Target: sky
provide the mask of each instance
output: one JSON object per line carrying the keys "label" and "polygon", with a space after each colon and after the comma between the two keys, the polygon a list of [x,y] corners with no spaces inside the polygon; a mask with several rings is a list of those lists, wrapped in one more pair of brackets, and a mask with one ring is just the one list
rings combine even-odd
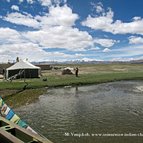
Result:
{"label": "sky", "polygon": [[71,0],[0,0],[0,62],[4,62],[13,61],[18,57],[21,59],[27,59],[32,62],[49,61],[72,61],[76,60],[93,61],[121,61],[138,60],[143,59],[143,8],[142,10],[143,0]]}

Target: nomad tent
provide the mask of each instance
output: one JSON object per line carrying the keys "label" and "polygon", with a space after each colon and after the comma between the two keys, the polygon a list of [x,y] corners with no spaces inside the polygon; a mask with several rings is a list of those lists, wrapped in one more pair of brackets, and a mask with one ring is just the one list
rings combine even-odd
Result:
{"label": "nomad tent", "polygon": [[68,75],[73,74],[74,69],[69,67],[67,67],[63,69],[62,74],[63,75],[68,74],[70,74]]}
{"label": "nomad tent", "polygon": [[6,69],[6,79],[10,79],[25,78],[37,78],[39,77],[41,68],[36,66],[32,64],[27,61],[23,60],[20,60],[20,61],[16,63],[10,67]]}

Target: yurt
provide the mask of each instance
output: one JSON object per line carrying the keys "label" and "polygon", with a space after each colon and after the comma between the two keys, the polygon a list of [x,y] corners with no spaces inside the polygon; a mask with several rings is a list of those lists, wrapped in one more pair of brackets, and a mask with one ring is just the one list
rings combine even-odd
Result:
{"label": "yurt", "polygon": [[15,63],[15,64],[10,67],[6,69],[6,79],[13,78],[13,79],[16,78],[14,79],[23,78],[38,78],[40,75],[41,68],[32,64],[29,62],[25,60],[19,60],[19,61]]}
{"label": "yurt", "polygon": [[62,70],[62,75],[68,74],[71,75],[73,74],[74,69],[69,67],[67,67]]}

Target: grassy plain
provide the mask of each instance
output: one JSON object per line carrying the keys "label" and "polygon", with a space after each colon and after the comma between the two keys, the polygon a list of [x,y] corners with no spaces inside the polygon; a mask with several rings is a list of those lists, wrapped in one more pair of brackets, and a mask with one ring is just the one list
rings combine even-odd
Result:
{"label": "grassy plain", "polygon": [[[25,99],[29,104],[31,98],[29,98],[29,96],[34,98],[38,96],[47,90],[46,88],[52,87],[69,86],[83,85],[90,84],[96,84],[108,82],[123,80],[142,80],[143,78],[143,65],[141,64],[129,64],[122,63],[118,64],[88,64],[68,65],[54,65],[55,68],[52,70],[42,71],[42,77],[37,79],[26,79],[27,84],[28,82],[27,90],[22,90],[25,84],[23,80],[24,79],[13,80],[12,82],[3,80],[1,80],[0,85],[0,93],[11,105],[11,100],[16,101],[17,101],[17,98],[13,97],[13,95],[17,95],[17,97],[21,99],[23,97],[25,97]],[[75,77],[75,75],[62,75],[62,69],[67,66],[73,68],[78,67],[79,69],[79,77]],[[43,81],[46,77],[47,81]],[[7,98],[7,97],[11,97],[12,98]],[[22,105],[21,101],[20,104]]]}
{"label": "grassy plain", "polygon": [[[121,80],[136,80],[143,79],[143,65],[141,64],[82,64],[80,65],[55,65],[55,67],[59,67],[55,70],[55,69],[52,70],[42,71],[42,76],[41,78],[33,79],[26,79],[26,81],[28,84],[27,88],[29,89],[45,87],[53,87],[64,86],[75,85],[94,84],[106,82]],[[18,89],[18,90],[22,89],[25,84],[22,78],[18,80],[13,80],[12,82],[3,80],[1,80],[0,85],[0,90],[9,89]],[[61,75],[63,67],[67,67],[68,66],[74,68],[78,66],[79,68],[79,77],[75,77],[75,75]],[[43,81],[46,77],[47,81]]]}

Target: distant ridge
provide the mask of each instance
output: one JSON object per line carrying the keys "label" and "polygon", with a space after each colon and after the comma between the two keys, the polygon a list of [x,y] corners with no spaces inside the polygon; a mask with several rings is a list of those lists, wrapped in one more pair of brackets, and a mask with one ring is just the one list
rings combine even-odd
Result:
{"label": "distant ridge", "polygon": [[[66,61],[47,61],[35,62],[37,61],[31,62],[31,63],[35,65],[39,65],[37,64],[41,65],[45,65],[58,64],[104,64],[119,63],[126,63],[139,64],[143,64],[143,60],[141,59],[142,60],[137,60],[123,61],[103,61],[89,60],[91,61],[80,60]],[[15,63],[14,61],[11,63],[0,63],[0,65],[7,65],[7,64],[11,65]]]}
{"label": "distant ridge", "polygon": [[31,63],[37,65],[38,64],[45,65],[50,64],[48,65],[53,64],[109,64],[116,63],[117,64],[124,63],[139,64],[143,64],[143,60],[138,60],[124,61],[94,61],[96,60],[90,61],[79,60],[76,60],[72,61],[45,61],[37,62],[33,62]]}

